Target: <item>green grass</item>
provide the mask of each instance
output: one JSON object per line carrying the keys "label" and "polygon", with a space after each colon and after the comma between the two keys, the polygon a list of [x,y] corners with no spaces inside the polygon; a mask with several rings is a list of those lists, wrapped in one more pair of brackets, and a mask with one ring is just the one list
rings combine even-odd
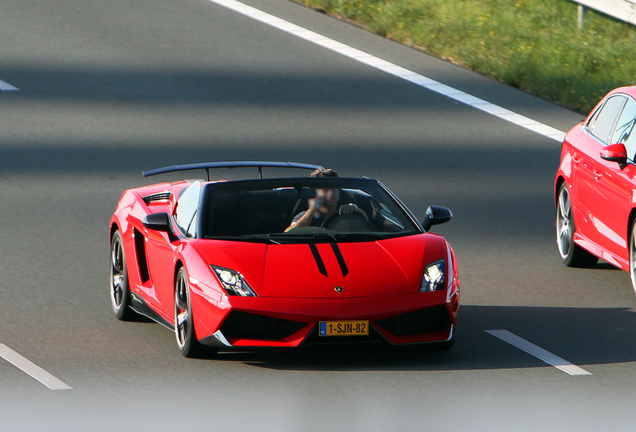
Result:
{"label": "green grass", "polygon": [[378,34],[420,49],[424,51],[582,113],[588,113],[603,95],[615,87],[636,84],[636,28],[587,9],[583,30],[577,28],[577,5],[567,0],[297,0],[305,5],[325,11],[329,14],[354,20]]}

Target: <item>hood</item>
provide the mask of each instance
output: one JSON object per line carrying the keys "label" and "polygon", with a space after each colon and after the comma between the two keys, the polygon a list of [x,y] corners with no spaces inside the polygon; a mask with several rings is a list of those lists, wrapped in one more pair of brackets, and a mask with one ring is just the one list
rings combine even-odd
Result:
{"label": "hood", "polygon": [[233,269],[241,273],[259,297],[300,298],[341,298],[413,293],[419,289],[424,265],[445,257],[444,239],[433,234],[422,234],[372,242],[314,243],[292,244],[270,244],[205,240],[196,245],[210,264]]}

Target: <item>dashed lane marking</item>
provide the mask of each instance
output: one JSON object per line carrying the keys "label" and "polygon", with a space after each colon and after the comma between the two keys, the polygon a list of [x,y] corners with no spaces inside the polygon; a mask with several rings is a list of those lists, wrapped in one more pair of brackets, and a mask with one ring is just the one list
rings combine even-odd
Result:
{"label": "dashed lane marking", "polygon": [[354,48],[314,32],[235,0],[208,0],[217,4],[310,42],[397,77],[465,104],[559,142],[563,141],[565,133],[559,130],[454,88]]}
{"label": "dashed lane marking", "polygon": [[555,367],[568,374],[573,376],[592,375],[591,373],[545,350],[506,330],[486,330],[486,332],[504,341],[529,354]]}
{"label": "dashed lane marking", "polygon": [[0,80],[0,91],[17,91],[20,90],[16,87],[4,81]]}
{"label": "dashed lane marking", "polygon": [[52,390],[72,390],[72,388],[46,371],[4,344],[0,344],[0,356],[10,363],[17,367]]}

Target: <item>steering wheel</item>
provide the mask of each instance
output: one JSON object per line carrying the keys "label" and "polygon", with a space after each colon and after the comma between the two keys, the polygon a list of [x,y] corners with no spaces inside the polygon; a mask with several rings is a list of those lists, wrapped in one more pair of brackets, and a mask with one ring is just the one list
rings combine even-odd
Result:
{"label": "steering wheel", "polygon": [[[333,213],[326,218],[321,225],[321,228],[327,229],[333,223],[336,218],[343,216],[361,216],[367,221],[369,220],[367,214],[363,210],[358,208],[355,204],[345,204],[340,207],[339,210]],[[345,213],[342,213],[344,208],[346,208]]]}

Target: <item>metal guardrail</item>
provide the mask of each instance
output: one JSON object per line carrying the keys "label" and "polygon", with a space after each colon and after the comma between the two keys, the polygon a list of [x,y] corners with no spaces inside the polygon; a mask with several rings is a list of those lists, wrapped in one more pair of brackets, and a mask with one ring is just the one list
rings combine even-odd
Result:
{"label": "metal guardrail", "polygon": [[571,0],[579,5],[578,10],[578,24],[579,28],[582,28],[584,19],[585,8],[592,9],[617,19],[636,26],[636,0]]}

